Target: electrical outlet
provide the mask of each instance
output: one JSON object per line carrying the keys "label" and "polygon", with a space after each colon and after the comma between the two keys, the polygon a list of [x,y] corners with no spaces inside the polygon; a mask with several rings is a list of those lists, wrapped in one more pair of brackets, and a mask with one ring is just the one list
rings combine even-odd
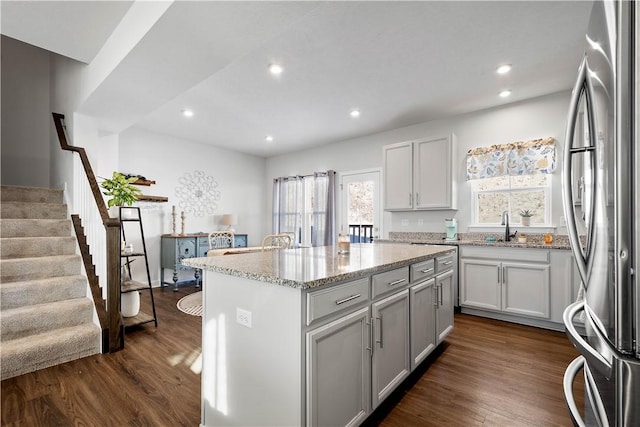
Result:
{"label": "electrical outlet", "polygon": [[563,226],[567,225],[566,224],[566,218],[563,216],[561,216],[560,219],[560,224]]}
{"label": "electrical outlet", "polygon": [[418,220],[418,225],[421,226],[424,224],[424,220],[421,218],[419,219]]}
{"label": "electrical outlet", "polygon": [[408,226],[409,224],[409,220],[407,219],[402,219],[401,221],[401,225],[404,226]]}
{"label": "electrical outlet", "polygon": [[236,308],[236,319],[237,323],[248,328],[252,328],[252,313],[249,311],[240,308]]}

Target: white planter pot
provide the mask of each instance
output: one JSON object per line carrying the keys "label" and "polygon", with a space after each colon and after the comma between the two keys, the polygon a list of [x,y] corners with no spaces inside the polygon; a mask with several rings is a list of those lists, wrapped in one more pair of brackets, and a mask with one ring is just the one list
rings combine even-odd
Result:
{"label": "white planter pot", "polygon": [[139,292],[135,291],[121,294],[121,312],[123,317],[131,317],[135,316],[139,313],[140,307],[140,296]]}
{"label": "white planter pot", "polygon": [[531,217],[521,217],[521,222],[523,226],[528,226],[530,225],[530,221]]}

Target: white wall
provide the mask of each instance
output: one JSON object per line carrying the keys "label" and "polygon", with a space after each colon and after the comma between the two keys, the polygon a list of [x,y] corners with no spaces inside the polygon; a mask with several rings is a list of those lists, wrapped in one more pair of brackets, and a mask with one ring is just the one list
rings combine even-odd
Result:
{"label": "white wall", "polygon": [[1,84],[2,88],[1,101],[1,139],[2,143],[1,170],[1,180],[3,185],[14,185],[44,187],[50,187],[50,163],[49,132],[52,121],[50,111],[50,86],[49,82],[50,62],[49,52],[2,35],[1,56],[2,63]]}
{"label": "white wall", "polygon": [[[176,195],[176,189],[179,185],[179,178],[188,172],[201,171],[217,181],[220,194],[215,214],[198,217],[187,213],[185,229],[186,233],[206,232],[227,228],[219,223],[223,213],[235,213],[238,217],[238,223],[235,227],[237,234],[248,234],[248,245],[260,245],[265,232],[261,222],[267,207],[267,199],[271,197],[271,193],[265,193],[263,184],[265,172],[264,168],[265,160],[261,158],[155,133],[140,129],[129,129],[119,135],[119,155],[118,168],[119,172],[141,175],[157,183],[150,187],[140,187],[144,194],[169,197],[168,203],[146,204],[143,210],[143,224],[153,284],[159,284],[160,245],[160,236],[172,232],[172,221],[171,210],[173,205],[178,205],[179,199]],[[170,270],[165,272],[165,280],[170,280]],[[178,218],[178,233],[181,226]]]}
{"label": "white wall", "polygon": [[[272,179],[276,177],[332,169],[340,172],[370,168],[382,167],[382,146],[389,144],[420,138],[454,133],[458,139],[456,160],[458,187],[458,210],[401,212],[385,213],[383,227],[385,238],[389,231],[425,231],[444,232],[444,219],[454,217],[458,219],[460,232],[466,232],[471,218],[470,199],[470,185],[465,180],[465,164],[466,152],[471,148],[551,136],[557,139],[558,165],[561,161],[570,92],[567,91],[477,112],[462,115],[446,119],[433,121],[319,147],[269,158],[266,164],[265,191],[269,191]],[[560,166],[558,166],[552,178],[552,222],[560,226],[562,214]],[[263,221],[266,228],[270,224],[271,201],[269,200]],[[408,225],[402,225],[402,220],[408,220]],[[418,226],[419,218],[424,222]]]}

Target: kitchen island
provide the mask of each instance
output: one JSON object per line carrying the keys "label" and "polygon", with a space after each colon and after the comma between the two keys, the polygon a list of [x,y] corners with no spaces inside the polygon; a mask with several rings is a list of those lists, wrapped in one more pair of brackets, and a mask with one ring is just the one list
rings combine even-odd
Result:
{"label": "kitchen island", "polygon": [[402,244],[352,244],[349,255],[337,255],[335,247],[289,249],[183,260],[183,264],[204,270],[202,349],[202,426],[241,425],[359,425],[453,329],[452,265],[455,248],[446,246],[418,246]]}

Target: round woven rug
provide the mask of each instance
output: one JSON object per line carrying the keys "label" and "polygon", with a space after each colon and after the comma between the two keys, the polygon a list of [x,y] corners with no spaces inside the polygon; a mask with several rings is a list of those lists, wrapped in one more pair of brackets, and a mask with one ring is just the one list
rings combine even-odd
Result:
{"label": "round woven rug", "polygon": [[202,291],[199,291],[192,294],[186,296],[180,299],[177,303],[177,308],[181,311],[187,314],[194,316],[202,316]]}

